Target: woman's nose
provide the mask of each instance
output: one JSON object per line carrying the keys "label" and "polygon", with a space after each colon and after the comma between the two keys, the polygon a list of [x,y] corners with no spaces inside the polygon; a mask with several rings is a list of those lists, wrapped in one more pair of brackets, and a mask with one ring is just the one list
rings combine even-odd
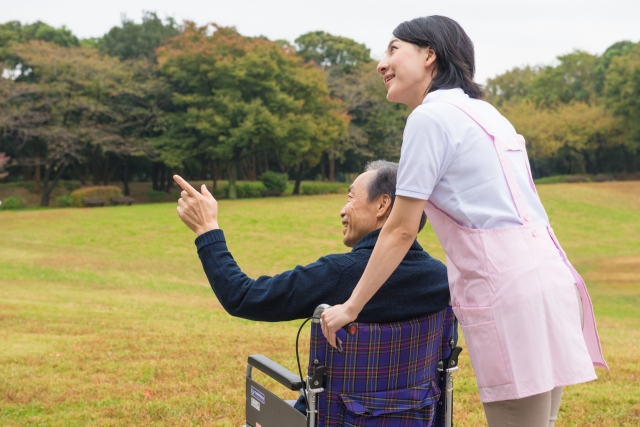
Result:
{"label": "woman's nose", "polygon": [[380,61],[377,66],[377,70],[380,74],[384,75],[388,69],[389,67],[386,58]]}

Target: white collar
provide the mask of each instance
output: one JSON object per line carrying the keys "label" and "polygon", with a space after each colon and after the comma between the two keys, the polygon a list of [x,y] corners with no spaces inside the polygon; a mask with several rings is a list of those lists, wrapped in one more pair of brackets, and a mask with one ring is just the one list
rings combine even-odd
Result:
{"label": "white collar", "polygon": [[468,97],[461,88],[455,88],[453,89],[440,89],[429,93],[424,99],[422,105],[435,100],[446,98],[463,96]]}

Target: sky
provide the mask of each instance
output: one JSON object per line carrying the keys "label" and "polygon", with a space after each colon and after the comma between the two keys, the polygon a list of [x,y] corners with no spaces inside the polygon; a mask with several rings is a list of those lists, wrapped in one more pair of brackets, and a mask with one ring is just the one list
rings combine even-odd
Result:
{"label": "sky", "polygon": [[0,0],[0,22],[15,20],[28,23],[40,20],[56,27],[64,25],[81,38],[100,37],[112,27],[120,24],[123,14],[139,23],[143,10],[157,12],[161,18],[172,17],[178,21],[190,20],[202,25],[212,22],[225,26],[235,26],[241,34],[249,36],[264,35],[271,39],[285,39],[291,41],[305,32],[320,30],[351,38],[370,47],[373,58],[381,58],[396,25],[416,17],[436,14],[448,16],[459,22],[474,42],[476,51],[476,80],[481,83],[516,66],[553,64],[557,56],[578,49],[600,54],[614,42],[623,40],[640,41],[640,0],[443,0],[439,1],[423,0],[224,0],[173,0],[30,0],[26,1]]}

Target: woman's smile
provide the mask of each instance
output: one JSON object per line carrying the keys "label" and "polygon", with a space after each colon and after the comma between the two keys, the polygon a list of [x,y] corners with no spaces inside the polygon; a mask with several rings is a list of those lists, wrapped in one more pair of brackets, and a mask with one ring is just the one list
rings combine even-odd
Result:
{"label": "woman's smile", "polygon": [[388,88],[389,84],[389,83],[393,78],[394,80],[395,75],[389,74],[388,74],[384,76],[384,82],[386,87]]}

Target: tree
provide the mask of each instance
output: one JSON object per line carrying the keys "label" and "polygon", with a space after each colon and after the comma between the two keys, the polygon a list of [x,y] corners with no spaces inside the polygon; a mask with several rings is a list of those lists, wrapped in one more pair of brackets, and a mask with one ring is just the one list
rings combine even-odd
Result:
{"label": "tree", "polygon": [[344,103],[345,108],[351,119],[348,135],[335,150],[336,158],[344,157],[345,152],[350,151],[365,159],[382,158],[393,160],[399,160],[403,129],[410,111],[405,105],[389,102],[386,98],[387,92],[380,75],[373,64],[369,62],[361,64],[347,73],[335,75],[328,79],[332,96],[340,98]]}
{"label": "tree", "polygon": [[370,51],[366,46],[346,37],[337,36],[321,31],[317,31],[304,34],[295,40],[298,54],[303,58],[305,62],[313,62],[324,69],[340,69],[341,71],[348,72],[355,67],[362,63],[371,62]]}
{"label": "tree", "polygon": [[487,96],[487,101],[498,107],[507,102],[512,101],[518,101],[528,96],[531,90],[532,83],[535,78],[540,72],[540,67],[535,67],[526,66],[522,68],[517,67],[503,74],[487,80],[486,90]]}
{"label": "tree", "polygon": [[299,171],[307,164],[316,163],[322,151],[317,147],[326,146],[331,138],[338,137],[341,129],[346,129],[346,116],[338,111],[339,105],[329,98],[323,73],[311,65],[303,65],[295,53],[263,38],[244,38],[233,29],[213,25],[215,32],[210,36],[208,26],[200,27],[188,22],[182,34],[171,39],[157,51],[161,71],[168,77],[174,89],[173,110],[169,116],[172,125],[170,131],[158,141],[160,150],[182,160],[192,156],[203,156],[210,161],[219,160],[226,162],[229,181],[229,198],[235,198],[238,169],[243,166],[249,176],[255,180],[256,153],[272,153],[287,166],[297,165]]}
{"label": "tree", "polygon": [[116,56],[123,60],[130,59],[146,59],[155,60],[155,50],[159,46],[167,39],[179,34],[179,27],[173,18],[167,18],[164,23],[155,12],[144,11],[141,24],[137,24],[132,20],[123,17],[122,22],[120,27],[113,27],[110,31],[97,41],[97,46],[99,50],[112,56]]}
{"label": "tree", "polygon": [[349,154],[358,158],[386,158],[391,160],[399,158],[403,127],[410,111],[403,105],[390,103],[386,99],[386,90],[371,58],[369,49],[364,45],[347,38],[333,35],[320,31],[305,34],[296,39],[297,53],[307,62],[313,62],[326,71],[328,85],[332,97],[341,99],[351,119],[348,132],[345,137],[335,140],[329,145],[326,154],[329,172],[328,177],[330,182],[335,179],[335,160],[344,160]]}
{"label": "tree", "polygon": [[[525,137],[533,171],[538,175],[547,175],[553,173],[596,173],[605,171],[601,160],[602,154],[620,143],[618,127],[618,121],[600,105],[590,105],[586,103],[573,101],[567,104],[559,104],[551,108],[540,108],[532,100],[523,102],[503,104],[501,111],[511,122],[519,133]],[[560,170],[544,170],[550,166],[550,160],[562,153],[566,154],[551,164]]]}
{"label": "tree", "polygon": [[598,60],[594,70],[595,85],[595,89],[598,95],[602,95],[605,83],[606,73],[613,59],[617,57],[625,55],[631,52],[637,44],[629,41],[622,41],[615,43],[606,49],[602,56],[598,58]]}
{"label": "tree", "polygon": [[80,46],[79,39],[68,29],[64,26],[57,28],[52,27],[40,21],[30,24],[23,25],[17,21],[10,21],[4,24],[0,24],[0,47],[5,47],[11,44],[15,44],[26,43],[32,40],[38,40],[50,42],[65,47]]}
{"label": "tree", "polygon": [[605,101],[608,108],[618,117],[622,120],[625,129],[628,129],[628,136],[624,139],[629,150],[629,156],[627,160],[627,168],[629,172],[635,170],[635,164],[640,148],[640,101],[638,97],[640,93],[640,43],[634,46],[627,54],[613,58],[607,70],[604,87]]}
{"label": "tree", "polygon": [[[26,44],[14,45],[10,52],[30,73],[23,73],[15,79],[1,79],[0,84],[0,98],[3,126],[6,137],[13,143],[17,162],[36,169],[35,177],[38,186],[42,167],[42,206],[48,206],[51,192],[68,166],[88,161],[88,155],[105,155],[104,177],[107,181],[110,173],[108,167],[110,154],[130,154],[143,150],[145,143],[138,133],[152,122],[154,115],[140,112],[155,109],[141,102],[149,91],[149,79],[145,76],[137,76],[131,64],[121,63],[118,59],[101,55],[97,50],[88,48],[64,48],[51,43],[33,41]],[[94,169],[94,180],[98,173]]]}
{"label": "tree", "polygon": [[532,79],[527,97],[535,101],[538,105],[549,106],[558,102],[567,103],[572,101],[591,102],[595,94],[595,78],[593,73],[598,57],[583,51],[575,51],[569,54],[557,57],[560,63],[557,67],[549,66],[542,68],[538,74]]}
{"label": "tree", "polygon": [[6,153],[0,152],[0,179],[2,179],[8,176],[9,174],[8,172],[4,172],[5,165],[10,161],[11,157],[6,155]]}

